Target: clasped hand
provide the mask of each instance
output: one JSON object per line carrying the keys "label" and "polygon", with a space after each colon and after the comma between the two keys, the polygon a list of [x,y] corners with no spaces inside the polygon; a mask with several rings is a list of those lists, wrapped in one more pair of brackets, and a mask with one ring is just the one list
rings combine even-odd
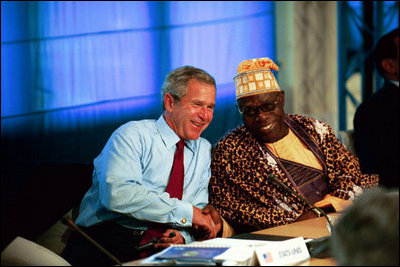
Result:
{"label": "clasped hand", "polygon": [[212,205],[208,205],[202,210],[196,207],[193,207],[193,234],[196,240],[203,240],[215,238],[222,227],[222,221],[218,213]]}
{"label": "clasped hand", "polygon": [[[193,207],[193,234],[196,240],[205,240],[215,238],[222,227],[222,222],[221,218],[218,213],[212,205],[208,205],[202,210],[196,207]],[[167,229],[159,240],[154,246],[156,248],[165,248],[173,244],[184,244],[184,239],[180,232],[176,230],[172,229]],[[174,235],[170,235],[171,232],[175,232]]]}

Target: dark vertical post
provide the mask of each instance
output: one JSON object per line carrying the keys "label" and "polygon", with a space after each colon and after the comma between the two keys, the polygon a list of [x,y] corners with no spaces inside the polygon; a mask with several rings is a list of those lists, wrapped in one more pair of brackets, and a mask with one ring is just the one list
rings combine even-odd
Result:
{"label": "dark vertical post", "polygon": [[374,44],[373,33],[374,33],[373,14],[373,7],[374,3],[371,1],[363,1],[363,11],[364,29],[362,33],[363,37],[363,53],[365,56],[362,68],[362,99],[363,101],[373,94],[373,74],[374,72],[373,57],[372,53]]}
{"label": "dark vertical post", "polygon": [[347,49],[344,40],[347,33],[346,20],[346,11],[347,5],[346,1],[337,1],[338,23],[338,115],[339,119],[338,121],[339,127],[339,131],[343,131],[347,129],[347,125],[346,94],[346,89],[345,85],[346,77],[346,70],[347,62],[346,53]]}

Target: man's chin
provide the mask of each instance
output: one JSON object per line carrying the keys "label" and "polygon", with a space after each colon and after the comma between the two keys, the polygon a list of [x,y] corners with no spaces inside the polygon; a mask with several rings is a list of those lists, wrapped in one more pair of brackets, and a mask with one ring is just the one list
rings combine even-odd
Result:
{"label": "man's chin", "polygon": [[189,140],[195,140],[197,139],[202,135],[200,134],[204,131],[196,131],[191,133],[187,136],[188,141]]}
{"label": "man's chin", "polygon": [[269,134],[265,132],[260,132],[255,135],[254,135],[258,141],[262,142],[263,143],[270,143],[274,142],[271,140],[273,139],[271,134]]}
{"label": "man's chin", "polygon": [[187,140],[196,140],[201,136],[199,135],[192,135],[188,137]]}

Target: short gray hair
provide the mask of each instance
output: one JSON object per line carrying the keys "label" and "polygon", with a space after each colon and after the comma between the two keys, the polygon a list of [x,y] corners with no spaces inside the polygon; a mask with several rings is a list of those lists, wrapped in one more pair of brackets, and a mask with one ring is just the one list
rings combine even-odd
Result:
{"label": "short gray hair", "polygon": [[164,112],[165,108],[164,98],[165,94],[170,93],[174,98],[174,100],[178,101],[187,94],[187,87],[188,83],[191,79],[195,79],[201,82],[212,85],[216,88],[215,79],[209,74],[203,70],[190,66],[184,66],[176,69],[172,71],[167,75],[164,83],[162,87],[162,91],[161,95],[162,99],[162,108]]}
{"label": "short gray hair", "polygon": [[365,265],[374,266],[399,266],[399,193],[398,188],[373,188],[366,191],[354,200],[353,204],[343,211],[333,228],[332,234],[331,247],[332,256],[339,266],[361,266]]}

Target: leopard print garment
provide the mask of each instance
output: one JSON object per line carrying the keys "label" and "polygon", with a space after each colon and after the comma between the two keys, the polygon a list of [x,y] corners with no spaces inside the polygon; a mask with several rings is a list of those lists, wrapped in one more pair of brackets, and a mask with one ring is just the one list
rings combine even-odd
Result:
{"label": "leopard print garment", "polygon": [[[232,225],[237,233],[250,232],[293,222],[308,208],[298,200],[266,180],[267,175],[271,173],[294,190],[284,172],[280,166],[269,153],[265,151],[246,129],[244,124],[229,132],[221,138],[212,151],[211,176],[209,185],[210,201],[227,222]],[[338,139],[329,125],[307,116],[287,114],[284,122],[290,126],[296,124],[304,129],[316,143],[323,153],[327,174],[326,178],[329,186],[329,194],[344,199],[354,199],[365,188],[378,185],[378,175],[362,175],[358,160]]]}

